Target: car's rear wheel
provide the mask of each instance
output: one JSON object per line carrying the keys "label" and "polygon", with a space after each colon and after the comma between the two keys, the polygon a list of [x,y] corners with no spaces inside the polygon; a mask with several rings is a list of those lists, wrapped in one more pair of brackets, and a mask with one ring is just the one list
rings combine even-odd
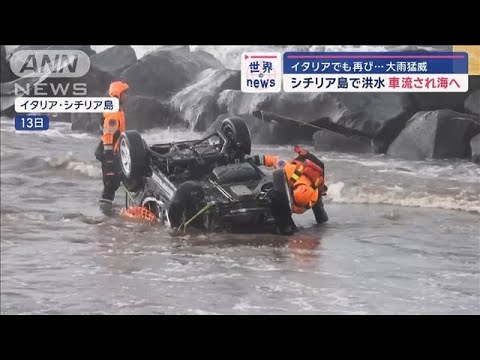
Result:
{"label": "car's rear wheel", "polygon": [[[200,183],[195,181],[187,181],[179,186],[173,198],[168,210],[168,216],[171,227],[178,228],[183,224],[193,218],[198,212],[206,204],[204,191]],[[199,228],[204,228],[204,220],[203,216],[198,216],[188,225]]]}
{"label": "car's rear wheel", "polygon": [[232,149],[234,153],[234,157],[241,157],[245,155],[249,155],[251,152],[251,139],[250,132],[246,124],[243,119],[235,117],[231,117],[223,120],[221,126],[221,130],[226,137],[228,138],[232,145]]}
{"label": "car's rear wheel", "polygon": [[128,190],[134,192],[141,190],[144,185],[144,176],[146,176],[148,172],[148,155],[145,143],[140,135],[137,131],[131,130],[132,131],[127,131],[121,134],[119,140],[119,149],[120,165],[122,177],[122,182],[127,189]]}
{"label": "car's rear wheel", "polygon": [[288,186],[286,175],[283,169],[279,169],[274,171],[273,172],[273,187],[270,198],[271,200],[271,213],[276,223],[277,230],[282,234],[291,235],[296,227],[292,219],[293,200],[291,192]]}
{"label": "car's rear wheel", "polygon": [[284,169],[278,169],[273,171],[273,191],[277,192],[282,200],[281,207],[284,211],[286,215],[291,215],[293,207],[293,198],[290,190],[288,186],[287,178]]}

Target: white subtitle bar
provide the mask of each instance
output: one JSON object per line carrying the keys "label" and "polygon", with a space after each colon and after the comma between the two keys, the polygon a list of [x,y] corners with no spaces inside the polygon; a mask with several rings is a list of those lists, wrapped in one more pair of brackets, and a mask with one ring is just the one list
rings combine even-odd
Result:
{"label": "white subtitle bar", "polygon": [[119,102],[118,98],[112,97],[20,97],[15,99],[15,112],[20,113],[94,113],[115,112],[119,112]]}
{"label": "white subtitle bar", "polygon": [[399,92],[464,92],[468,91],[468,74],[323,74],[319,75],[313,74],[284,74],[283,79],[284,91],[289,92]]}

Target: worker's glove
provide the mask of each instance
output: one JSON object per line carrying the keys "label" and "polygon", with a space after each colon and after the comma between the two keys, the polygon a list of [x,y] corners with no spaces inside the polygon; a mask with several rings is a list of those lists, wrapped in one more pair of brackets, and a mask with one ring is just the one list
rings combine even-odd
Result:
{"label": "worker's glove", "polygon": [[321,194],[323,196],[327,196],[327,194],[328,188],[325,184],[322,189]]}
{"label": "worker's glove", "polygon": [[252,156],[249,155],[245,156],[245,160],[249,161],[258,166],[263,165],[264,165],[264,156],[256,155]]}

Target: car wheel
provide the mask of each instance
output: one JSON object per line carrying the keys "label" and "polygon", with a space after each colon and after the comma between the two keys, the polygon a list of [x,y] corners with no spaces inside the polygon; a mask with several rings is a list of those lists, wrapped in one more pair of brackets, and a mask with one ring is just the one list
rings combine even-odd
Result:
{"label": "car wheel", "polygon": [[284,169],[278,169],[273,171],[273,189],[278,195],[281,200],[281,204],[279,204],[281,208],[285,213],[285,214],[289,216],[292,214],[293,204],[293,199],[292,194],[288,186],[287,178]]}
{"label": "car wheel", "polygon": [[127,131],[121,134],[119,140],[119,153],[122,182],[129,191],[135,192],[143,189],[144,183],[144,176],[146,176],[148,172],[148,154],[143,140],[140,134],[136,131]]}
{"label": "car wheel", "polygon": [[[173,197],[173,198],[168,210],[168,217],[172,228],[177,228],[195,216],[202,207],[206,204],[204,191],[200,183],[193,181],[187,181],[179,186]],[[203,216],[199,216],[188,225],[199,228],[204,228]]]}
{"label": "car wheel", "polygon": [[223,120],[221,126],[221,130],[223,133],[231,142],[233,146],[233,150],[236,152],[236,156],[240,157],[251,153],[251,139],[250,132],[246,124],[243,119],[234,117]]}

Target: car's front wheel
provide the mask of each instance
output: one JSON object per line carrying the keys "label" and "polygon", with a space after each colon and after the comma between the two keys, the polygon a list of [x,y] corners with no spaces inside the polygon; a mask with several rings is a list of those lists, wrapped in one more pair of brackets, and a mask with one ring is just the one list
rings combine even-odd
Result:
{"label": "car's front wheel", "polygon": [[[173,198],[168,210],[168,217],[172,228],[178,228],[183,225],[194,217],[202,207],[206,204],[204,191],[200,183],[196,181],[187,181],[179,186]],[[204,228],[204,220],[203,216],[199,216],[193,220],[190,226],[198,228]]]}
{"label": "car's front wheel", "polygon": [[120,165],[122,176],[122,182],[127,189],[128,190],[134,192],[141,190],[144,185],[144,178],[148,172],[148,155],[146,147],[145,149],[145,144],[141,136],[137,131],[131,130],[132,131],[127,131],[121,134],[119,140],[119,153]]}

